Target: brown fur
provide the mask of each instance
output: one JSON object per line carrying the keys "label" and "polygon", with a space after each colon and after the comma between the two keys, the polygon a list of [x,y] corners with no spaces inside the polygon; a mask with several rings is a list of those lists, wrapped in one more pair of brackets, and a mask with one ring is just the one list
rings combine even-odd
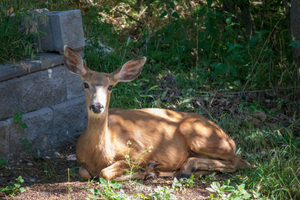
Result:
{"label": "brown fur", "polygon": [[[152,161],[160,163],[155,169],[165,172],[171,172],[181,169],[181,173],[190,174],[192,170],[209,171],[235,171],[237,166],[242,167],[249,166],[249,163],[243,160],[235,154],[236,147],[234,141],[220,128],[214,123],[195,113],[187,113],[161,109],[152,109],[126,110],[114,108],[108,110],[110,99],[110,92],[107,88],[111,85],[116,85],[118,81],[128,82],[134,79],[140,74],[146,58],[135,59],[128,62],[111,74],[101,73],[89,70],[86,66],[80,55],[68,47],[65,47],[65,65],[71,72],[80,75],[84,83],[88,84],[89,88],[85,90],[86,92],[86,103],[88,111],[88,122],[87,127],[80,137],[76,149],[76,153],[77,159],[81,166],[79,171],[79,175],[86,180],[91,177],[102,177],[108,180],[121,175],[128,166],[123,162],[124,156],[128,149],[127,142],[131,141],[129,155],[132,160],[138,158],[145,150],[149,150],[139,161],[140,166],[144,167]],[[95,103],[99,103],[104,106],[103,112],[96,114],[89,107]]]}

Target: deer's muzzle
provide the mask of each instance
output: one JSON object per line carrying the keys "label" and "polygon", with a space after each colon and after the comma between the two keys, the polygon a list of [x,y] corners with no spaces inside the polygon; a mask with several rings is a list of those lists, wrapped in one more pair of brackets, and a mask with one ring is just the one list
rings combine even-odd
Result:
{"label": "deer's muzzle", "polygon": [[102,105],[99,103],[95,103],[90,106],[90,110],[94,112],[96,114],[102,113],[104,109],[103,105]]}

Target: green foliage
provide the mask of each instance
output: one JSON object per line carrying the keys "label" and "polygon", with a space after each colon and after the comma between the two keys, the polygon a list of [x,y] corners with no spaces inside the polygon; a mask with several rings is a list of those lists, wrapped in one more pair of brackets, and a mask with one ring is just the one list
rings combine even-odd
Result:
{"label": "green foliage", "polygon": [[50,179],[56,176],[56,164],[52,166],[53,167],[46,165],[44,165],[44,171],[46,175],[45,174],[45,178]]}
{"label": "green foliage", "polygon": [[22,142],[25,146],[25,149],[28,150],[31,148],[29,144],[27,143],[29,143],[28,139],[23,139]]}
{"label": "green foliage", "polygon": [[17,183],[13,183],[12,186],[6,186],[5,188],[1,188],[1,191],[4,192],[6,193],[4,194],[11,196],[9,197],[14,197],[16,195],[21,192],[24,192],[25,190],[25,189],[21,187],[21,183],[25,182],[24,181],[20,175],[17,179],[14,179],[18,182]]}
{"label": "green foliage", "polygon": [[192,176],[186,179],[181,178],[180,181],[181,182],[183,187],[189,188],[193,188],[194,182],[195,184],[194,179],[194,175],[190,175]]}
{"label": "green foliage", "polygon": [[[10,1],[4,0],[0,7],[0,39],[1,37],[0,44],[0,63],[4,63],[6,61],[13,61],[32,56],[34,53],[34,49],[35,41],[39,35],[39,33],[36,28],[34,28],[31,21],[35,20],[26,12],[24,12],[24,8],[19,5],[16,0]],[[10,10],[11,8],[13,8],[11,13]],[[13,17],[10,16],[12,13]]]}
{"label": "green foliage", "polygon": [[264,199],[259,197],[262,195],[258,191],[252,191],[251,190],[252,194],[248,193],[245,189],[245,184],[243,184],[233,187],[235,186],[229,186],[230,182],[230,180],[226,180],[222,186],[218,182],[214,182],[211,184],[211,188],[206,188],[207,190],[211,192],[216,193],[216,198],[213,198],[213,194],[210,195],[211,199],[226,199],[231,200],[236,199],[234,200],[243,199]]}
{"label": "green foliage", "polygon": [[246,132],[240,132],[240,139],[244,141],[243,149],[247,151],[251,152],[248,157],[250,158],[249,162],[256,165],[256,168],[249,170],[245,170],[239,174],[233,176],[233,180],[239,184],[242,182],[251,190],[255,190],[259,188],[261,193],[266,195],[276,197],[276,199],[295,199],[299,198],[300,194],[297,188],[300,182],[299,178],[300,174],[299,170],[300,164],[298,154],[299,156],[299,138],[295,137],[291,129],[287,128],[278,127],[274,130],[270,129],[260,130],[249,130]]}
{"label": "green foliage", "polygon": [[0,158],[0,169],[6,166],[8,166],[8,163],[6,159],[2,158]]}
{"label": "green foliage", "polygon": [[27,124],[22,121],[22,113],[18,111],[15,109],[15,114],[13,115],[14,121],[15,122],[19,123],[19,124],[23,129],[28,128]]}
{"label": "green foliage", "polygon": [[149,197],[146,199],[167,199],[165,200],[177,199],[172,193],[174,190],[172,188],[157,186],[157,188],[155,188],[153,193],[149,194]]}
{"label": "green foliage", "polygon": [[127,144],[127,150],[124,154],[124,160],[123,162],[128,165],[129,169],[126,169],[126,172],[129,176],[129,183],[131,182],[131,178],[133,173],[134,173],[134,170],[138,170],[142,168],[139,165],[140,162],[145,154],[146,152],[147,154],[148,150],[144,150],[143,152],[138,155],[138,157],[133,160],[130,156],[130,152],[134,147],[130,141],[128,141]]}
{"label": "green foliage", "polygon": [[99,188],[98,190],[97,188],[89,189],[89,191],[94,195],[90,195],[89,198],[92,199],[97,199],[96,195],[97,196],[99,196],[99,195],[104,198],[111,200],[120,200],[125,199],[129,197],[129,195],[122,191],[122,190],[118,192],[115,192],[114,189],[120,189],[122,186],[122,184],[114,180],[110,181],[106,181],[105,179],[101,178],[100,179],[100,188],[102,188],[102,193]]}

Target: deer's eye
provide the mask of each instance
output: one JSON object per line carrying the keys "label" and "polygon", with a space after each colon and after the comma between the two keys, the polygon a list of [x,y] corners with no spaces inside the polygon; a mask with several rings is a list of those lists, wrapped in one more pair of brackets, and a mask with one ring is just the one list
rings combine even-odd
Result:
{"label": "deer's eye", "polygon": [[89,87],[90,86],[86,83],[84,83],[84,88],[88,89]]}
{"label": "deer's eye", "polygon": [[111,91],[113,87],[113,85],[110,85],[108,88],[109,91]]}

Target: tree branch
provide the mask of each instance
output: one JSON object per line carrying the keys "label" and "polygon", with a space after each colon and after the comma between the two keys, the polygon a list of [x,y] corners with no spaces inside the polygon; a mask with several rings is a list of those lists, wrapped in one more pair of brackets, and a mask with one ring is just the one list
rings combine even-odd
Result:
{"label": "tree branch", "polygon": [[135,21],[141,24],[143,24],[143,23],[135,19],[131,16],[117,9],[114,10],[118,12],[119,12],[125,15]]}

